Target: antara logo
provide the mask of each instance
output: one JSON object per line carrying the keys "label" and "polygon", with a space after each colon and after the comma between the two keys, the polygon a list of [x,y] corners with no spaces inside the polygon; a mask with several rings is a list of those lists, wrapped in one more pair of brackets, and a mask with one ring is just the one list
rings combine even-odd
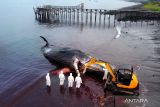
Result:
{"label": "antara logo", "polygon": [[139,99],[129,99],[127,98],[123,101],[126,103],[148,103],[148,100],[143,98]]}

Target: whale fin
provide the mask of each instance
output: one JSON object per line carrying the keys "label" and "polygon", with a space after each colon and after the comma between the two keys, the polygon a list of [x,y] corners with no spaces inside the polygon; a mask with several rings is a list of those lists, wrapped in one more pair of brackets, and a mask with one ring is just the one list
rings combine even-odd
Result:
{"label": "whale fin", "polygon": [[46,43],[45,47],[46,46],[50,45],[49,44],[49,43],[45,37],[41,36],[40,36]]}

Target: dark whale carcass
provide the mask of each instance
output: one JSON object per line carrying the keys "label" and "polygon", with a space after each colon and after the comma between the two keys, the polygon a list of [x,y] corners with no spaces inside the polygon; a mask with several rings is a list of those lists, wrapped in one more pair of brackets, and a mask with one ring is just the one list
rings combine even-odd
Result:
{"label": "dark whale carcass", "polygon": [[46,42],[45,46],[42,47],[41,50],[46,59],[53,64],[54,64],[61,67],[70,67],[71,69],[75,68],[73,66],[73,62],[76,56],[78,58],[83,62],[86,62],[90,60],[90,57],[83,52],[79,50],[74,49],[66,47],[61,47],[52,45],[51,46],[48,42],[43,36],[39,36]]}

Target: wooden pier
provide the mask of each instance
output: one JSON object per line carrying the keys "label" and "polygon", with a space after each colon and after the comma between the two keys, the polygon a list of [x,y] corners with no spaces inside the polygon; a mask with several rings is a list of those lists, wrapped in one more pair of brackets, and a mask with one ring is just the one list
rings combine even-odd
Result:
{"label": "wooden pier", "polygon": [[43,23],[62,22],[65,20],[69,21],[67,22],[87,23],[91,23],[89,24],[96,23],[94,24],[99,23],[100,25],[103,21],[103,23],[107,23],[109,26],[112,22],[113,23],[115,27],[115,25],[117,21],[130,21],[155,20],[160,20],[160,12],[142,11],[137,11],[129,10],[125,11],[115,10],[95,9],[84,9],[84,5],[82,2],[82,4],[75,6],[55,6],[47,5],[41,6],[34,8],[35,17],[38,21]]}

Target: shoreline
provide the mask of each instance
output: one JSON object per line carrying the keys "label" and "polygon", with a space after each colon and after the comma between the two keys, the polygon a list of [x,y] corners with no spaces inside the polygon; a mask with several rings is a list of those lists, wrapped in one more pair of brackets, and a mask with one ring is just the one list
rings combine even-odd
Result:
{"label": "shoreline", "polygon": [[[159,5],[157,4],[159,4],[159,2],[155,2],[156,4],[156,5],[154,3],[154,1],[152,2],[145,2],[137,4],[138,5],[128,6],[123,8],[117,9],[123,11],[129,10],[134,11],[145,11],[156,12],[160,12],[159,10],[155,10],[158,8],[154,6]],[[150,7],[147,5],[152,4],[154,4],[155,5],[149,5],[151,6]]]}
{"label": "shoreline", "polygon": [[148,11],[148,10],[143,8],[144,4],[145,3],[143,3],[135,5],[122,8],[118,9],[119,10],[124,11],[129,10],[142,11]]}

